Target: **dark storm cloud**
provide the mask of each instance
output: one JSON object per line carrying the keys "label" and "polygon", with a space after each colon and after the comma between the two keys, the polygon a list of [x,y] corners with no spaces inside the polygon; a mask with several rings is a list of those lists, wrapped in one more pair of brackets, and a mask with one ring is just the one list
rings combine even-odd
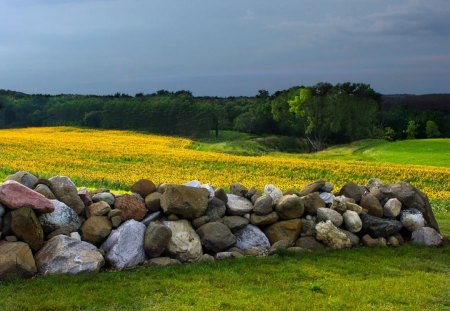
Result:
{"label": "dark storm cloud", "polygon": [[199,95],[252,95],[262,88],[273,91],[301,84],[311,84],[321,81],[340,82],[349,80],[370,83],[380,92],[393,93],[448,92],[450,83],[450,2],[446,0],[417,1],[413,0],[337,0],[223,1],[211,0],[173,1],[115,0],[94,1],[19,0],[0,2],[0,87],[38,93],[77,93],[152,92],[162,88],[171,90],[188,89]]}

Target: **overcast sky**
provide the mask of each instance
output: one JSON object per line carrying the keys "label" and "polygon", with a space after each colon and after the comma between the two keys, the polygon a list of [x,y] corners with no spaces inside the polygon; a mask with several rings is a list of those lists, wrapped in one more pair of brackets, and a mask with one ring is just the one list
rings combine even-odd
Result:
{"label": "overcast sky", "polygon": [[31,93],[50,93],[111,94],[119,91],[133,95],[138,92],[150,93],[162,89],[174,91],[183,89],[192,91],[196,95],[255,95],[261,88],[272,92],[298,85],[311,85],[321,81],[336,83],[345,81],[369,83],[377,91],[385,94],[400,93],[450,93],[450,0],[179,0],[0,0],[0,89],[11,89]]}

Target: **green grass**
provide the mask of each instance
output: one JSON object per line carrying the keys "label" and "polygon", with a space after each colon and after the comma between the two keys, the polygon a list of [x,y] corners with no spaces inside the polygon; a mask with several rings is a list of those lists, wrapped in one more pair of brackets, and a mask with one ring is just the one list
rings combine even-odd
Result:
{"label": "green grass", "polygon": [[0,309],[4,311],[11,310],[448,310],[450,303],[450,247],[428,248],[406,245],[399,248],[362,248],[340,251],[327,251],[260,258],[246,258],[210,263],[199,263],[161,268],[140,268],[120,272],[73,276],[56,275],[28,280],[11,280],[0,284]]}
{"label": "green grass", "polygon": [[[443,167],[450,167],[450,139],[418,139],[416,140],[408,140],[389,142],[382,140],[363,140],[344,145],[333,146],[321,152],[313,154],[304,154],[296,155],[296,157],[327,160],[344,160],[371,161],[393,163],[403,164],[424,165]],[[287,157],[292,157],[292,154],[278,154],[278,156]]]}

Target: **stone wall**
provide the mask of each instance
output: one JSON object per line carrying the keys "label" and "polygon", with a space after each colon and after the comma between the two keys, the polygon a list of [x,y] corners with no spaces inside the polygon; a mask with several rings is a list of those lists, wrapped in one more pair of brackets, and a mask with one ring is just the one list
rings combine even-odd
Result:
{"label": "stone wall", "polygon": [[29,277],[35,274],[98,272],[102,269],[120,269],[142,265],[161,265],[249,256],[269,256],[282,249],[302,252],[326,247],[336,249],[364,246],[397,246],[409,241],[421,245],[438,246],[443,242],[427,196],[405,181],[386,186],[377,179],[371,179],[363,186],[348,182],[338,191],[333,191],[333,185],[320,181],[313,182],[299,191],[291,190],[283,192],[270,183],[260,190],[235,183],[230,186],[230,192],[194,181],[182,185],[164,184],[157,186],[149,180],[139,180],[131,188],[131,194],[114,195],[107,189],[89,190],[77,187],[68,177],[56,176],[49,179],[40,179],[27,172],[20,171],[8,177],[0,187],[0,279],[9,276]]}

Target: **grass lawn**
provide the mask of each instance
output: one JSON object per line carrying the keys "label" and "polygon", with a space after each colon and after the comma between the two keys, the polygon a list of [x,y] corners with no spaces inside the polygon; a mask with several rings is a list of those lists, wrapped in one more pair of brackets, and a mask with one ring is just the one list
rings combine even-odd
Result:
{"label": "grass lawn", "polygon": [[448,310],[450,306],[450,247],[428,248],[407,245],[397,248],[362,248],[340,251],[324,251],[294,255],[275,256],[267,258],[246,258],[210,263],[200,263],[160,268],[139,268],[119,272],[72,276],[55,275],[27,280],[10,280],[0,285],[0,310],[210,310]]}

